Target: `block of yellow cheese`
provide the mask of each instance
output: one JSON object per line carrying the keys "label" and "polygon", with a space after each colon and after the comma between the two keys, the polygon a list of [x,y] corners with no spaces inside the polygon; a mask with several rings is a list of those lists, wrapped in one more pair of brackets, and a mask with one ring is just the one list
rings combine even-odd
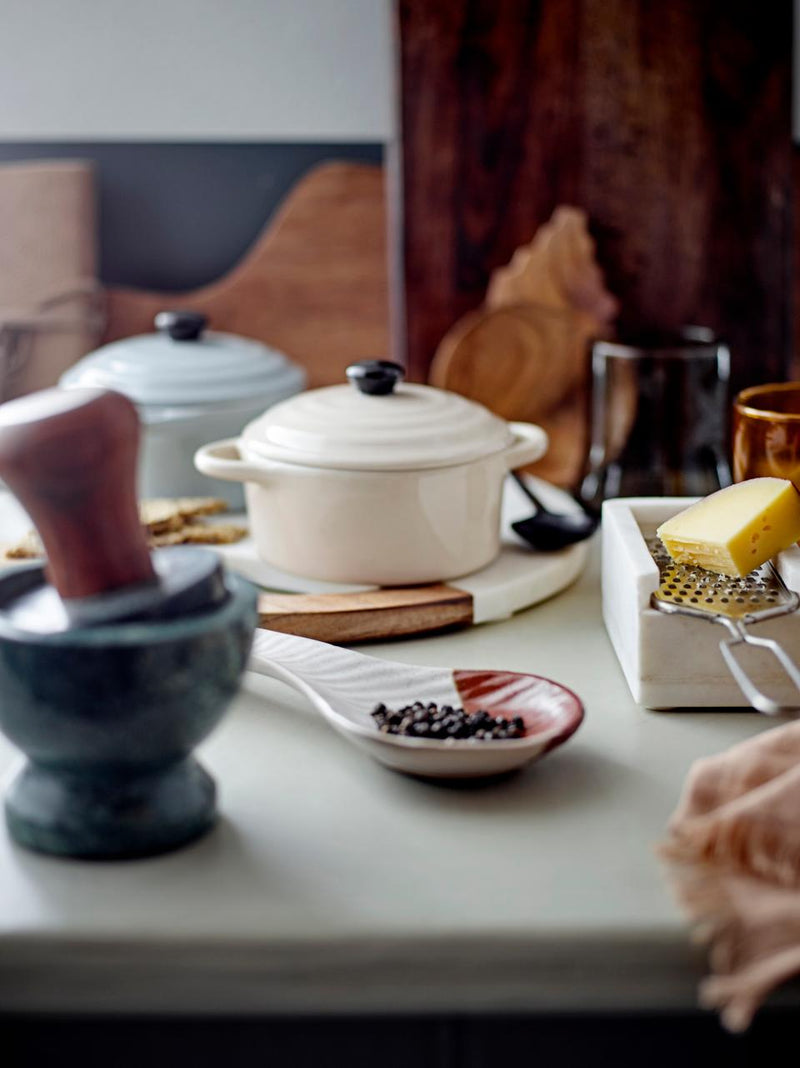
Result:
{"label": "block of yellow cheese", "polygon": [[758,477],[726,487],[699,501],[662,524],[657,532],[669,554],[677,563],[691,565],[729,576],[744,576],[800,539],[800,496],[790,481],[771,477]]}

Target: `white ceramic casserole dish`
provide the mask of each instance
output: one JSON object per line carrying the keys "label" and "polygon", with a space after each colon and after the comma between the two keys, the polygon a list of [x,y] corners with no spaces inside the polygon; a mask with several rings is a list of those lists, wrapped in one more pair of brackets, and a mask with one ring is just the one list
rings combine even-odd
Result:
{"label": "white ceramic casserole dish", "polygon": [[334,582],[405,585],[451,579],[490,564],[500,551],[500,511],[504,478],[509,471],[539,459],[547,449],[547,435],[537,425],[505,422],[482,406],[459,395],[422,385],[399,383],[403,368],[385,361],[363,361],[347,369],[351,384],[309,391],[275,406],[247,426],[239,437],[208,444],[197,452],[194,462],[206,475],[245,483],[249,519],[259,555],[269,563],[291,573]]}
{"label": "white ceramic casserole dish", "polygon": [[228,481],[212,480],[198,471],[192,460],[197,449],[211,438],[234,435],[269,406],[298,392],[305,386],[305,373],[281,354],[252,339],[206,330],[206,317],[194,312],[161,312],[156,318],[157,333],[116,340],[81,359],[60,378],[61,387],[95,387],[115,389],[135,402],[142,426],[139,466],[139,494],[144,497],[221,496],[234,507],[244,507],[242,488]]}

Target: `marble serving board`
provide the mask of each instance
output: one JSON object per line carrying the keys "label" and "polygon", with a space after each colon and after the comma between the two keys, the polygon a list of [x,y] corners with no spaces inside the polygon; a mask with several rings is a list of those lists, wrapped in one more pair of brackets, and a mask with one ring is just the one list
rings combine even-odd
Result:
{"label": "marble serving board", "polygon": [[[750,706],[729,670],[720,651],[720,641],[728,635],[726,629],[707,620],[666,614],[651,607],[651,597],[659,583],[659,572],[644,539],[654,533],[658,525],[693,503],[693,498],[622,498],[604,502],[602,529],[602,596],[604,624],[635,702],[654,710],[712,708],[745,708]],[[763,656],[749,667],[758,685],[772,697],[788,705],[798,703],[796,688],[773,656]],[[800,662],[800,612],[753,624],[752,633],[777,640],[796,662]],[[788,588],[800,592],[800,550],[796,545],[778,556],[776,565]]]}
{"label": "marble serving board", "polygon": [[[398,588],[333,584],[308,579],[275,569],[258,558],[251,537],[231,545],[215,547],[228,567],[261,587],[259,618],[261,627],[337,643],[346,643],[415,635],[503,619],[559,593],[577,578],[584,566],[588,550],[587,541],[554,553],[533,552],[511,529],[511,523],[532,514],[534,508],[512,480],[506,480],[502,516],[503,539],[501,553],[494,562],[483,569],[450,582]],[[0,493],[0,542],[4,547],[15,542],[30,529],[30,521],[10,493]],[[531,486],[548,506],[565,511],[578,508],[568,494],[540,480],[530,477]],[[243,516],[220,516],[221,522],[246,521]]]}

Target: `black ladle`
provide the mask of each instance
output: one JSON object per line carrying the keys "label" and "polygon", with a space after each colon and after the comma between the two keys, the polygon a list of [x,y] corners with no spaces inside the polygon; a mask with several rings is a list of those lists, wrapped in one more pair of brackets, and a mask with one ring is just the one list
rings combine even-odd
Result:
{"label": "black ladle", "polygon": [[576,503],[583,509],[582,513],[554,513],[543,504],[518,472],[512,470],[511,475],[525,494],[538,509],[533,516],[511,523],[512,529],[530,545],[537,550],[548,552],[561,549],[590,537],[598,527],[600,519],[596,513],[590,512],[584,504],[576,499]]}

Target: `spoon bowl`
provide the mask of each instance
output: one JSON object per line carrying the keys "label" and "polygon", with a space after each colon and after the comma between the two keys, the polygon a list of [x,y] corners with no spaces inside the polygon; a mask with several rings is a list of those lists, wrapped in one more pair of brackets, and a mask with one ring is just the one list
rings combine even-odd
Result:
{"label": "spoon bowl", "polygon": [[[343,736],[381,763],[397,771],[430,778],[483,778],[514,770],[541,757],[567,740],[580,727],[584,714],[582,703],[572,691],[549,679],[535,675],[501,671],[434,668],[389,662],[315,640],[262,630],[255,636],[248,669],[279,680],[305,695],[317,711]],[[495,716],[521,716],[525,725],[523,737],[501,740],[452,739],[434,740],[378,732],[371,714],[378,702],[397,709],[417,700],[463,708],[468,713],[483,709]]]}
{"label": "spoon bowl", "polygon": [[512,523],[512,529],[533,548],[545,552],[553,552],[591,537],[599,526],[599,516],[589,511],[580,501],[574,499],[581,511],[562,513],[556,513],[547,508],[522,477],[516,472],[510,473],[522,491],[535,506],[537,510],[534,515]]}

